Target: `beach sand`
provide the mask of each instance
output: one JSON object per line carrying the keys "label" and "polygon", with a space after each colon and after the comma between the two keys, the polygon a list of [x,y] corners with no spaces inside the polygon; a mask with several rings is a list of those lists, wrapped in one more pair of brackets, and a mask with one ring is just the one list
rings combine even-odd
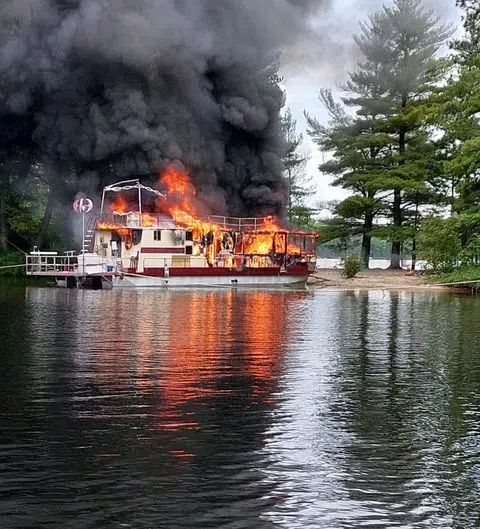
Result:
{"label": "beach sand", "polygon": [[447,287],[440,286],[433,284],[429,284],[428,278],[422,275],[407,275],[405,270],[395,270],[375,269],[363,270],[353,278],[347,278],[342,275],[342,270],[338,269],[318,269],[309,279],[307,285],[310,286],[324,288],[335,288],[352,290],[361,289],[386,289],[391,290],[395,289],[406,290],[420,290],[437,289],[446,290]]}

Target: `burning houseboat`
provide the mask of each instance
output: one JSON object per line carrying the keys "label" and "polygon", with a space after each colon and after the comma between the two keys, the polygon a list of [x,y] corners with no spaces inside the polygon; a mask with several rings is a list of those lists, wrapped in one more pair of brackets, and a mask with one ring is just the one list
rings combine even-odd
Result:
{"label": "burning houseboat", "polygon": [[316,260],[315,250],[316,234],[312,232],[286,230],[273,217],[251,218],[200,215],[195,189],[186,174],[169,168],[161,179],[166,194],[141,184],[138,180],[122,181],[104,188],[99,215],[90,215],[88,225],[83,231],[83,249],[77,256],[72,252],[62,256],[32,252],[27,258],[27,275],[54,276],[59,284],[97,288],[160,287],[255,287],[304,286],[310,273],[314,271]]}

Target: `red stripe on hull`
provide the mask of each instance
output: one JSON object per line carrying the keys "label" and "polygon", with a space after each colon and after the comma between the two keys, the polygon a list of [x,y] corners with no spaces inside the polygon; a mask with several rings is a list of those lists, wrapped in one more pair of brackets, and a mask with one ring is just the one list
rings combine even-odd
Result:
{"label": "red stripe on hull", "polygon": [[140,252],[143,254],[185,254],[185,252],[184,247],[168,247],[162,248],[158,247],[154,248],[148,247],[142,247]]}
{"label": "red stripe on hull", "polygon": [[[169,267],[169,275],[172,277],[186,277],[190,276],[195,277],[204,276],[202,277],[213,276],[276,276],[280,275],[280,271],[280,267],[257,268],[249,268],[240,271],[233,269],[212,267],[208,268],[193,267],[187,268],[173,267]],[[308,275],[308,266],[302,263],[288,268],[286,272],[281,275],[298,276]],[[164,269],[160,268],[146,267],[142,275],[156,277],[164,277]]]}
{"label": "red stripe on hull", "polygon": [[[169,274],[173,277],[184,277],[193,276],[197,277],[202,276],[238,276],[242,275],[253,276],[275,276],[279,275],[279,268],[251,268],[244,271],[236,271],[232,269],[224,268],[210,268],[190,267],[192,268],[169,267]],[[163,277],[164,275],[164,268],[148,268],[150,267],[144,269],[144,275]]]}
{"label": "red stripe on hull", "polygon": [[287,267],[287,273],[290,275],[304,275],[309,273],[309,267],[308,263],[296,263],[298,264],[291,265]]}

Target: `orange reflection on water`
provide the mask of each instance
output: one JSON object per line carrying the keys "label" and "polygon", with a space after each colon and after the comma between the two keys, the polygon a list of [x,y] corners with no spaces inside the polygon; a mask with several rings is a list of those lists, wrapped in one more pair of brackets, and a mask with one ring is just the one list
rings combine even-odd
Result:
{"label": "orange reflection on water", "polygon": [[[95,369],[94,373],[96,382],[100,384],[106,384],[111,389],[124,393],[129,391],[129,385],[134,385],[142,391],[146,391],[155,385],[155,378],[152,374],[152,367],[158,363],[158,341],[152,320],[148,313],[152,310],[150,299],[130,292],[117,292],[114,304],[107,296],[102,297],[97,309],[98,333],[91,333],[93,343],[98,351],[95,355]],[[96,340],[104,335],[109,337],[109,342],[101,341],[95,344]],[[159,326],[159,319],[168,319],[161,313],[154,323]]]}
{"label": "orange reflection on water", "polygon": [[158,414],[160,427],[165,429],[196,428],[197,423],[189,419],[189,412],[182,409],[189,401],[218,393],[215,386],[221,354],[219,346],[223,340],[223,331],[227,328],[231,312],[229,304],[219,303],[218,294],[211,292],[179,293],[172,297],[168,309],[169,327],[166,364],[164,373],[161,380],[161,406]]}
{"label": "orange reflection on water", "polygon": [[[277,379],[279,364],[278,358],[281,353],[285,339],[284,299],[282,295],[264,291],[243,293],[231,290],[224,292],[198,292],[173,297],[169,309],[171,329],[168,347],[168,365],[163,376],[161,389],[162,405],[159,416],[161,428],[192,428],[194,423],[185,408],[190,401],[207,397],[226,397],[239,389],[237,385],[230,382],[235,378],[241,379],[246,391],[254,395],[256,401],[268,402]],[[175,322],[181,322],[181,329],[176,328]]]}
{"label": "orange reflection on water", "polygon": [[263,394],[263,402],[267,403],[277,379],[279,367],[279,358],[285,342],[285,326],[284,297],[279,294],[275,295],[267,292],[254,292],[245,298],[243,304],[245,308],[242,317],[242,327],[245,338],[246,349],[244,357],[244,370],[252,377],[252,393],[258,396]]}
{"label": "orange reflection on water", "polygon": [[204,291],[157,291],[155,295],[139,292],[115,292],[115,303],[106,296],[98,308],[98,321],[108,326],[111,346],[103,346],[95,357],[95,378],[98,383],[115,389],[120,394],[134,394],[139,412],[154,418],[155,428],[168,432],[199,429],[203,411],[209,409],[213,414],[217,405],[213,401],[206,406],[194,404],[204,399],[241,399],[245,406],[271,404],[281,366],[281,359],[287,335],[286,323],[287,305],[294,294],[263,291]]}

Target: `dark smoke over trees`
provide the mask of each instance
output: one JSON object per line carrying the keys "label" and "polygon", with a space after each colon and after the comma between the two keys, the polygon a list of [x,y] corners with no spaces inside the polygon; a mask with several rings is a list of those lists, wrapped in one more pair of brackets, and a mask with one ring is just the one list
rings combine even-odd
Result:
{"label": "dark smoke over trees", "polygon": [[202,196],[216,210],[237,214],[282,213],[287,196],[281,161],[284,147],[279,114],[285,99],[277,78],[277,55],[305,30],[309,13],[321,3],[309,0],[65,0],[3,0],[0,7],[0,145],[3,174],[8,161],[21,158],[46,167],[45,178],[55,193],[69,196],[74,190],[95,191],[107,182],[134,176],[152,176],[167,163],[176,162],[186,166]]}

